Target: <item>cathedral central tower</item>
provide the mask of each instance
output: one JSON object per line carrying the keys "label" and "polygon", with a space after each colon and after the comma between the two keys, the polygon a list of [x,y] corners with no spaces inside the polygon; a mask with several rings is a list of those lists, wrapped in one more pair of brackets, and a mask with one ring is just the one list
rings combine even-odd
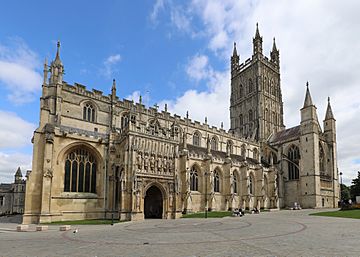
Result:
{"label": "cathedral central tower", "polygon": [[272,133],[284,129],[283,116],[283,106],[280,82],[279,53],[274,40],[272,49],[270,53],[270,59],[262,54],[262,39],[257,24],[255,36],[253,39],[253,56],[240,65],[240,58],[237,51],[235,42],[234,47],[233,54],[231,58],[231,88],[230,111],[231,126],[230,131],[243,137],[251,137],[257,140],[262,141],[266,140]]}

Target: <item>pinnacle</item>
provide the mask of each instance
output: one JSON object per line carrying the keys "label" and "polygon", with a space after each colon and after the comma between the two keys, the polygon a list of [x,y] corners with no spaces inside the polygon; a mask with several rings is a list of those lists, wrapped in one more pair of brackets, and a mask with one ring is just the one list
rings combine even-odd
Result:
{"label": "pinnacle", "polygon": [[330,97],[328,97],[328,104],[325,117],[325,120],[332,119],[334,119],[334,117],[331,106],[330,101]]}
{"label": "pinnacle", "polygon": [[306,107],[313,106],[313,104],[309,88],[309,84],[307,81],[306,85],[307,89],[306,90],[306,95],[305,97],[304,106],[303,105],[304,109]]}

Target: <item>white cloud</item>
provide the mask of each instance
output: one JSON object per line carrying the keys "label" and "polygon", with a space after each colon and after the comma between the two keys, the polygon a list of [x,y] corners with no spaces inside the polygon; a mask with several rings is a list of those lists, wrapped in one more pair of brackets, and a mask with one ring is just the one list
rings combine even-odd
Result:
{"label": "white cloud", "polygon": [[[360,169],[360,164],[354,160],[359,159],[356,142],[360,142],[360,122],[358,118],[360,111],[360,94],[358,87],[360,80],[357,69],[360,65],[360,58],[355,54],[360,53],[360,38],[357,32],[359,28],[358,13],[360,2],[354,0],[349,2],[345,5],[337,1],[270,1],[260,0],[253,2],[249,1],[231,0],[216,1],[204,0],[194,0],[189,4],[182,6],[183,10],[191,9],[191,16],[187,19],[200,21],[201,25],[199,29],[207,39],[209,50],[227,65],[232,51],[232,42],[237,41],[241,62],[252,56],[252,38],[255,32],[255,23],[259,22],[260,33],[263,37],[263,51],[268,57],[272,42],[272,38],[276,36],[277,45],[280,50],[281,76],[285,116],[285,122],[288,128],[299,124],[300,120],[299,110],[302,106],[304,98],[306,81],[310,81],[310,88],[313,99],[318,108],[318,114],[321,124],[325,114],[327,96],[331,96],[334,115],[337,120],[338,136],[339,170],[344,173],[344,181],[349,183],[351,179],[356,176],[356,171]],[[208,90],[201,92],[190,90],[177,99],[170,101],[170,107],[174,112],[185,115],[187,108],[194,118],[203,121],[205,115],[218,126],[219,117],[225,116],[223,120],[228,122],[229,94],[230,79],[228,71],[218,71],[211,68],[209,59],[198,55],[190,63],[186,72],[191,79],[197,80],[208,79]]]}
{"label": "white cloud", "polygon": [[9,112],[5,112],[0,110],[0,148],[14,148],[26,146],[31,144],[30,140],[35,129],[35,124],[30,123],[17,116],[15,113]]}
{"label": "white cloud", "polygon": [[140,91],[135,91],[130,95],[129,95],[124,98],[128,100],[132,101],[131,100],[135,102],[138,102],[140,97]]}
{"label": "white cloud", "polygon": [[41,66],[36,53],[29,49],[27,45],[20,39],[15,39],[10,42],[10,45],[6,45],[0,44],[0,85],[3,84],[9,92],[8,97],[10,101],[16,104],[21,104],[35,100],[34,95],[41,89],[42,79],[40,74],[36,69]]}
{"label": "white cloud", "polygon": [[121,55],[120,54],[116,54],[108,56],[103,63],[103,68],[100,70],[101,74],[107,78],[111,78],[117,70],[115,67],[115,65],[121,61]]}
{"label": "white cloud", "polygon": [[22,171],[23,176],[27,175],[26,174],[26,171],[30,169],[31,171],[31,163],[32,157],[30,154],[16,153],[18,152],[9,154],[2,152],[0,152],[0,182],[3,183],[10,183],[14,181],[14,175],[18,167],[20,167]]}
{"label": "white cloud", "polygon": [[162,12],[163,8],[164,10],[165,0],[156,0],[156,1],[153,7],[152,11],[150,15],[150,21],[154,24],[156,24],[158,21],[158,16],[161,10]]}
{"label": "white cloud", "polygon": [[204,55],[196,55],[191,58],[191,59],[188,64],[186,70],[186,72],[189,77],[197,82],[204,79],[208,78],[212,75],[213,71],[211,67],[209,67],[208,62],[208,57]]}

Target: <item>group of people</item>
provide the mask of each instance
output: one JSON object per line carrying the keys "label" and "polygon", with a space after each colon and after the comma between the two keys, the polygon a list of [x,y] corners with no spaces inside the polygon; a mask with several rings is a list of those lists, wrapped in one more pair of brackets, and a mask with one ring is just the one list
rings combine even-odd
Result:
{"label": "group of people", "polygon": [[[235,210],[234,208],[233,215],[233,216],[237,216],[241,217],[245,215],[245,211],[241,208],[236,208]],[[254,207],[251,211],[252,214],[259,214],[260,212],[260,210],[256,207]]]}

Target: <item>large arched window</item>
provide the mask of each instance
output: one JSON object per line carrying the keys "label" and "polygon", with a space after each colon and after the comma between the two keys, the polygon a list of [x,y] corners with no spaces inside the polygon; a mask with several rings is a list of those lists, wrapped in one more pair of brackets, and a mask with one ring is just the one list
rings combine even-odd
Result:
{"label": "large arched window", "polygon": [[193,135],[193,145],[197,146],[201,146],[201,136],[199,132],[195,132]]}
{"label": "large arched window", "polygon": [[216,170],[215,170],[213,175],[214,177],[214,192],[220,192],[220,179],[219,172]]}
{"label": "large arched window", "polygon": [[83,108],[83,120],[85,120],[89,122],[95,122],[95,109],[92,104],[88,103],[86,103]]}
{"label": "large arched window", "polygon": [[211,140],[210,145],[211,143],[211,150],[215,150],[215,152],[218,148],[218,143],[216,137],[212,137]]}
{"label": "large arched window", "polygon": [[288,153],[288,164],[289,180],[295,180],[299,179],[299,163],[300,155],[298,146],[292,145],[289,150]]}
{"label": "large arched window", "polygon": [[97,166],[95,157],[88,151],[84,149],[76,149],[68,154],[65,161],[65,168],[64,191],[67,192],[87,192],[96,193],[96,176]]}
{"label": "large arched window", "polygon": [[320,142],[319,144],[319,166],[320,172],[323,172],[321,173],[325,172],[325,168],[324,161],[325,157],[323,148]]}
{"label": "large arched window", "polygon": [[190,190],[193,191],[198,191],[198,173],[195,167],[193,166],[190,172]]}

